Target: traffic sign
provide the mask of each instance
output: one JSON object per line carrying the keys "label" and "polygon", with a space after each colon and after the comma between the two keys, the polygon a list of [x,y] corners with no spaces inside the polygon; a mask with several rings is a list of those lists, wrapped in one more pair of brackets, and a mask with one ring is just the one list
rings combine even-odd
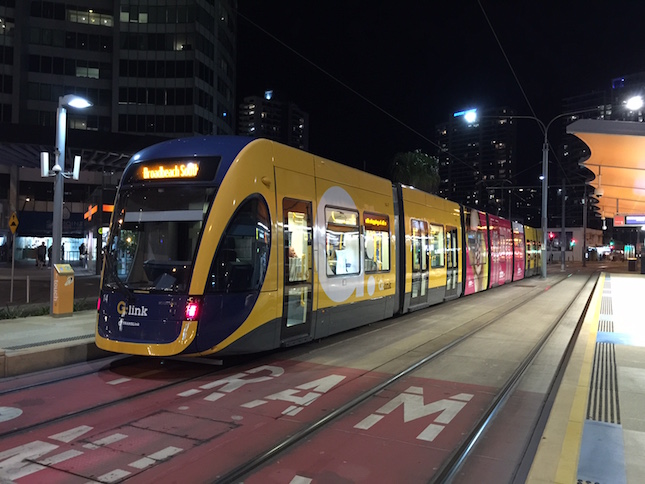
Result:
{"label": "traffic sign", "polygon": [[19,223],[16,213],[17,212],[13,212],[10,218],[9,222],[9,226],[13,235],[16,231]]}

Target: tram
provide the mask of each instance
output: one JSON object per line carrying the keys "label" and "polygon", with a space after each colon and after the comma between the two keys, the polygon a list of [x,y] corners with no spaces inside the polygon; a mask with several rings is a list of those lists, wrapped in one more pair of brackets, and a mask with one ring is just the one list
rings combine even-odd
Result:
{"label": "tram", "polygon": [[178,138],[154,145],[135,154],[126,167],[119,185],[104,258],[96,328],[96,344],[102,349],[119,353],[156,356],[217,354],[221,356],[259,352],[299,344],[524,278],[539,273],[542,237],[539,230],[500,218],[270,140],[223,136]]}

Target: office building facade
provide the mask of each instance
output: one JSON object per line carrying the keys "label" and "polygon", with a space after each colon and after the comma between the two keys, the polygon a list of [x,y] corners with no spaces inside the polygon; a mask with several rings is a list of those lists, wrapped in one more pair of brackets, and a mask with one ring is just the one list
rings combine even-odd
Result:
{"label": "office building facade", "polygon": [[[64,237],[79,238],[78,227],[87,227],[85,202],[94,189],[115,184],[130,155],[138,149],[161,139],[204,134],[235,134],[236,30],[236,0],[98,0],[87,2],[0,0],[0,179],[0,230],[6,229],[9,217],[15,212],[21,214],[20,235],[34,241],[39,223],[31,230],[29,220],[51,220],[52,181],[40,178],[39,155],[41,151],[54,152],[56,114],[59,98],[67,94],[77,94],[93,102],[93,107],[83,111],[68,110],[68,137],[66,161],[78,154],[82,156],[80,188],[71,182],[66,184],[64,221]],[[65,221],[78,220],[73,225]]]}

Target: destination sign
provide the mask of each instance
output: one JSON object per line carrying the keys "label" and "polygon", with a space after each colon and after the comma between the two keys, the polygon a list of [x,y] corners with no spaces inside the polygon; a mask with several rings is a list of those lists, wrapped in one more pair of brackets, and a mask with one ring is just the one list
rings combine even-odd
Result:
{"label": "destination sign", "polygon": [[141,167],[141,172],[140,179],[144,180],[161,179],[192,178],[196,177],[199,171],[199,164],[191,162],[186,164],[165,165],[151,166],[145,166]]}
{"label": "destination sign", "polygon": [[376,230],[387,231],[389,228],[389,221],[387,217],[382,215],[369,214],[365,213],[364,216],[364,224],[366,229],[371,230]]}
{"label": "destination sign", "polygon": [[122,183],[127,184],[135,182],[159,183],[166,182],[188,183],[197,182],[213,182],[221,161],[221,156],[195,157],[193,156],[184,158],[147,160],[142,162],[130,163],[126,169],[123,176]]}

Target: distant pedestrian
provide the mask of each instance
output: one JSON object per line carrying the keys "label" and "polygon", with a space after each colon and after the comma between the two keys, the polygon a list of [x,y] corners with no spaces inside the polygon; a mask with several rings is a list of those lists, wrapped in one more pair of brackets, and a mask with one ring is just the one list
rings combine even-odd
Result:
{"label": "distant pedestrian", "polygon": [[61,250],[60,259],[61,262],[64,262],[65,258],[65,247],[64,242],[61,246]]}
{"label": "distant pedestrian", "polygon": [[51,244],[47,250],[48,262],[48,267],[51,267],[52,263],[52,247]]}
{"label": "distant pedestrian", "polygon": [[84,243],[80,243],[82,244],[79,247],[79,257],[83,268],[87,269],[87,252],[86,247]]}
{"label": "distant pedestrian", "polygon": [[44,269],[45,265],[45,260],[47,249],[44,241],[37,249],[37,264],[40,269]]}

